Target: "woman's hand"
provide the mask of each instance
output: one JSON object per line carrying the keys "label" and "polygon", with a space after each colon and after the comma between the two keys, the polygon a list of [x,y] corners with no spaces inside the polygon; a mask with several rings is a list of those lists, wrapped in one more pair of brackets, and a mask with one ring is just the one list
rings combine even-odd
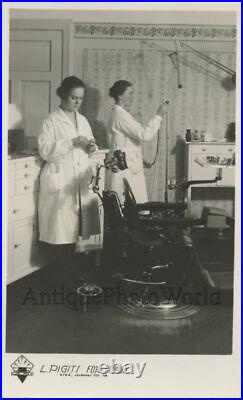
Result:
{"label": "woman's hand", "polygon": [[168,108],[169,101],[166,101],[162,102],[159,106],[157,110],[156,115],[158,115],[162,117],[163,117],[166,112],[167,112]]}
{"label": "woman's hand", "polygon": [[93,138],[89,140],[87,145],[86,148],[89,153],[96,151],[96,149],[97,149],[95,140]]}
{"label": "woman's hand", "polygon": [[72,140],[72,143],[74,147],[82,147],[82,146],[86,147],[88,144],[90,140],[87,137],[80,135],[76,137],[75,136]]}

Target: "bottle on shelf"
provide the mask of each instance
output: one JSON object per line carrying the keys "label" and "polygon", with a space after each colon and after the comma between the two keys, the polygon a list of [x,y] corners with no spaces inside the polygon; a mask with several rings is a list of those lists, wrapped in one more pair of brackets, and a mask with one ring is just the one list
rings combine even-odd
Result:
{"label": "bottle on shelf", "polygon": [[186,129],[186,135],[185,136],[186,142],[191,142],[192,138],[191,131],[191,129]]}
{"label": "bottle on shelf", "polygon": [[198,131],[195,129],[193,136],[193,140],[198,141],[199,137],[198,135]]}
{"label": "bottle on shelf", "polygon": [[203,142],[205,141],[205,138],[204,133],[205,133],[203,129],[200,134],[200,141]]}

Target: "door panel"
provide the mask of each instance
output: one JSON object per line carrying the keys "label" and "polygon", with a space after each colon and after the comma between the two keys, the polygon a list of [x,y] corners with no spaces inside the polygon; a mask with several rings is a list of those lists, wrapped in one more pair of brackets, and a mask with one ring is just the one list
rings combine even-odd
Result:
{"label": "door panel", "polygon": [[24,127],[26,140],[25,147],[30,149],[37,147],[37,138],[44,118],[52,111],[57,108],[59,102],[55,92],[62,80],[62,53],[63,39],[62,32],[48,29],[42,30],[14,29],[10,31],[10,94],[11,102],[17,104],[24,116]]}
{"label": "door panel", "polygon": [[27,71],[34,72],[32,71],[41,72],[51,72],[51,40],[45,41],[29,41],[24,40],[20,41],[15,39],[11,41],[10,50],[10,71],[14,71],[18,72],[22,71],[26,72]]}

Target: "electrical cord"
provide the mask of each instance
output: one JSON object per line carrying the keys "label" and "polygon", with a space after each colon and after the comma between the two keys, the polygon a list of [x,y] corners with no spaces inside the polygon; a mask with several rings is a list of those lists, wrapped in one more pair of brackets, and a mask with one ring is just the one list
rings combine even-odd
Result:
{"label": "electrical cord", "polygon": [[[143,160],[143,166],[146,168],[150,168],[156,163],[158,155],[159,147],[160,131],[161,130],[158,130],[157,141],[156,150],[154,158],[152,162],[149,162],[145,160]],[[165,104],[169,104],[169,100],[163,100],[161,103],[161,105]],[[167,124],[167,113],[165,113],[166,121],[166,126]]]}
{"label": "electrical cord", "polygon": [[150,168],[156,163],[158,155],[159,147],[159,141],[160,137],[159,130],[158,131],[157,139],[156,150],[155,155],[153,161],[151,162],[146,161],[148,160],[143,160],[143,164],[144,168],[150,169],[148,168]]}

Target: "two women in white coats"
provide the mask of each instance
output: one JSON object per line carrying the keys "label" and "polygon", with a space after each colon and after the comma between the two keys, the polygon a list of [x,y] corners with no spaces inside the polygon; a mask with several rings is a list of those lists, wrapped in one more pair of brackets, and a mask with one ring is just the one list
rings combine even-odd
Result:
{"label": "two women in white coats", "polygon": [[115,100],[115,105],[110,118],[108,126],[108,140],[109,148],[112,152],[117,149],[119,149],[125,152],[128,169],[114,173],[107,174],[106,185],[107,189],[116,191],[121,202],[124,203],[124,192],[123,177],[128,180],[137,202],[142,203],[148,201],[148,197],[147,192],[143,167],[142,146],[142,141],[151,141],[158,131],[160,127],[162,118],[165,112],[165,104],[160,105],[154,117],[149,122],[145,128],[138,122],[137,122],[129,111],[134,98],[134,92],[132,84],[125,80],[118,80],[114,84],[110,89],[109,95]]}
{"label": "two women in white coats", "polygon": [[[78,78],[72,76],[63,80],[62,84],[57,90],[57,94],[61,101],[60,107],[49,115],[45,120],[38,139],[39,153],[42,159],[46,161],[40,176],[40,185],[38,209],[40,240],[55,245],[73,245],[78,241],[80,233],[79,227],[80,219],[80,193],[82,189],[87,192],[92,172],[92,168],[89,161],[89,154],[96,150],[95,141],[89,124],[85,117],[78,112],[82,102],[84,94],[84,83]],[[82,215],[82,219],[88,218],[88,216]]]}

